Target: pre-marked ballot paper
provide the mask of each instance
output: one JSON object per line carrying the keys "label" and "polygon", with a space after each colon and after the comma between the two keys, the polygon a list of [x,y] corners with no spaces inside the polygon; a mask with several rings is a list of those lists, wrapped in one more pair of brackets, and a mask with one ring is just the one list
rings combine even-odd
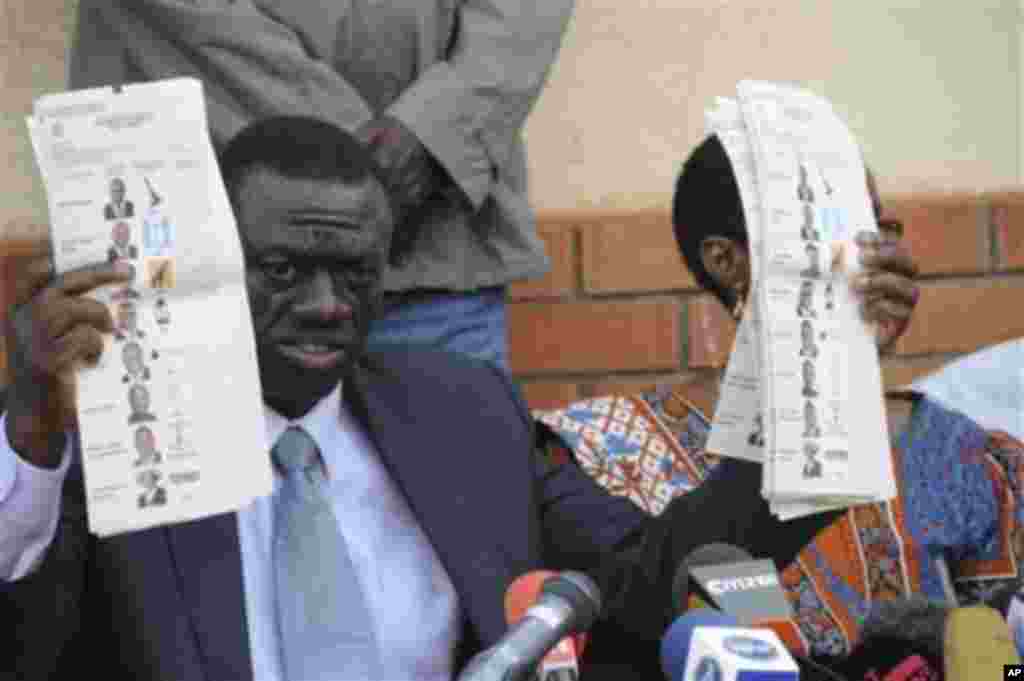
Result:
{"label": "pre-marked ballot paper", "polygon": [[753,286],[726,371],[708,445],[709,453],[763,462],[763,494],[778,517],[790,519],[831,509],[890,499],[896,495],[879,361],[872,327],[863,320],[849,282],[859,269],[855,232],[876,229],[862,159],[854,138],[826,100],[794,87],[745,80],[738,85],[736,99],[719,98],[707,113],[707,128],[721,139],[734,169],[749,234]]}
{"label": "pre-marked ballot paper", "polygon": [[90,532],[105,536],[233,511],[272,491],[272,475],[240,239],[209,137],[201,82],[186,78],[113,88],[90,89],[47,96],[36,101],[28,127],[48,199],[53,252],[58,273],[91,264],[118,261],[132,268],[131,283],[97,289],[89,295],[109,307],[117,329],[105,337],[105,348],[98,366],[80,368],[76,373],[78,416]]}

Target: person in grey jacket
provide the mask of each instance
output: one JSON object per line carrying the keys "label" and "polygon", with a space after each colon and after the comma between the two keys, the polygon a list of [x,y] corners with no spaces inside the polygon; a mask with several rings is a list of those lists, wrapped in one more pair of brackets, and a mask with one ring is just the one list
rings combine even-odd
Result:
{"label": "person in grey jacket", "polygon": [[439,345],[506,364],[505,287],[512,281],[544,274],[549,266],[526,195],[526,161],[520,132],[545,83],[572,13],[574,0],[414,0],[322,2],[318,0],[214,0],[198,3],[177,0],[81,0],[70,60],[69,87],[78,89],[192,75],[203,80],[212,135],[218,148],[250,121],[274,115],[305,115],[320,118],[356,133],[387,172],[401,217],[382,288],[388,293],[369,342],[416,342]]}

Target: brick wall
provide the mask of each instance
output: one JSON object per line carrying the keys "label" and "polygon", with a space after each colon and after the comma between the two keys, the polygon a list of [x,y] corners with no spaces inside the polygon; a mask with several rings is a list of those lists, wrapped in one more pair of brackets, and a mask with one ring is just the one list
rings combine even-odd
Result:
{"label": "brick wall", "polygon": [[[724,311],[709,295],[700,293],[678,256],[666,213],[552,214],[541,217],[539,228],[554,264],[548,276],[513,286],[510,313],[511,365],[533,407],[552,407],[583,397],[648,388],[658,384],[689,381],[704,383],[727,359],[731,346],[732,325]],[[891,198],[886,203],[889,212],[905,220],[907,241],[922,270],[922,296],[912,325],[883,366],[887,385],[902,385],[964,353],[1024,334],[1024,225],[1024,193],[983,195]],[[9,255],[25,254],[28,241],[0,241],[0,282],[14,274]],[[27,223],[14,230],[24,236],[40,234],[40,228]],[[4,285],[0,283],[0,311],[6,307]],[[0,381],[5,362],[0,352]]]}
{"label": "brick wall", "polygon": [[[553,407],[578,398],[648,388],[658,384],[691,381],[702,385],[728,358],[733,327],[723,309],[709,295],[699,292],[677,253],[667,213],[627,213],[612,215],[550,215],[541,219],[540,229],[553,260],[553,271],[544,279],[513,286],[510,314],[511,363],[533,407]],[[1024,193],[891,197],[886,202],[887,212],[904,219],[908,244],[920,266],[922,295],[912,325],[883,366],[887,386],[903,385],[962,354],[1024,334],[1024,249]]]}

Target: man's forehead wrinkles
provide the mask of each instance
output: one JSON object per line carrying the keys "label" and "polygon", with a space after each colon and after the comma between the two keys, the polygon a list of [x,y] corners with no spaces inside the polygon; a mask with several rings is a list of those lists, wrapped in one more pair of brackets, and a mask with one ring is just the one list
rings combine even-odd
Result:
{"label": "man's forehead wrinkles", "polygon": [[361,249],[372,245],[375,240],[374,235],[367,230],[357,229],[341,229],[323,225],[293,224],[286,224],[280,231],[280,235],[291,247],[306,250],[324,251]]}
{"label": "man's forehead wrinkles", "polygon": [[378,243],[378,234],[368,231],[326,229],[307,226],[285,225],[275,229],[261,238],[250,239],[249,244],[252,255],[262,256],[278,252],[303,256],[346,259],[352,257],[360,257],[373,251]]}

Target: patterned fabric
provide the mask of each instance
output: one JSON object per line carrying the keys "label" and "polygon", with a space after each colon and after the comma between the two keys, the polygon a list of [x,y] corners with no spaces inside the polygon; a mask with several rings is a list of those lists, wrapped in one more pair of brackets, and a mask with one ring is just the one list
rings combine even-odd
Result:
{"label": "patterned fabric", "polygon": [[[908,429],[892,452],[900,496],[893,501],[854,507],[817,537],[781,575],[803,635],[814,654],[840,655],[852,649],[859,626],[874,601],[918,594],[937,600],[946,600],[935,558],[945,557],[956,577],[956,588],[961,604],[976,602],[1017,575],[1024,523],[1021,483],[1024,478],[1024,445],[1003,432],[986,432],[964,416],[923,397],[917,401]],[[651,514],[659,514],[670,500],[700,484],[719,459],[703,451],[711,427],[705,416],[683,397],[667,389],[639,395],[586,400],[557,411],[537,412],[536,417],[561,437],[583,468],[611,493],[628,497]]]}

